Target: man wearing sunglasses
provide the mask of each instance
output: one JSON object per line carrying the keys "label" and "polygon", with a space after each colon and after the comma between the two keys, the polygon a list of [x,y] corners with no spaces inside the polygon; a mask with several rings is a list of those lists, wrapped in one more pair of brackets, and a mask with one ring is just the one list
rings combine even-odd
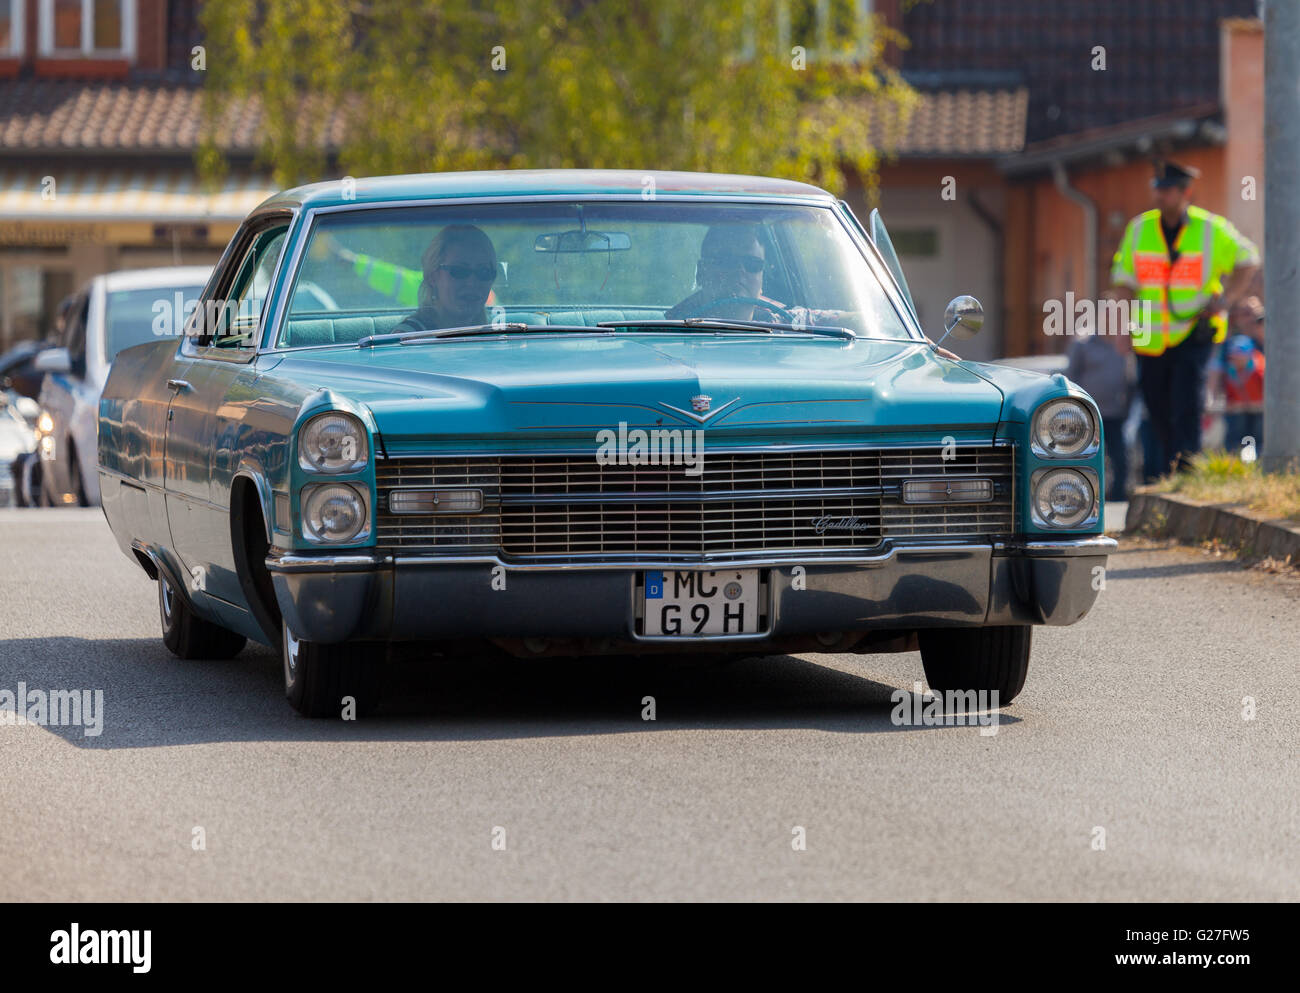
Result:
{"label": "man wearing sunglasses", "polygon": [[423,279],[418,292],[418,309],[393,328],[396,333],[482,325],[491,322],[485,307],[498,271],[495,249],[489,237],[477,226],[465,224],[454,224],[442,229],[425,251],[422,259]]}
{"label": "man wearing sunglasses", "polygon": [[664,314],[667,319],[702,317],[775,323],[785,319],[781,304],[762,295],[765,251],[753,227],[740,224],[720,224],[710,228],[704,236],[696,269],[697,290]]}

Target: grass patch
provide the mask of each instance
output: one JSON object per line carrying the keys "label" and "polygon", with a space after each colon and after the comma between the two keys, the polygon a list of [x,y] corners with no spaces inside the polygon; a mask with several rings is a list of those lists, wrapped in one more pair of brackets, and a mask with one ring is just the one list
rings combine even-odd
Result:
{"label": "grass patch", "polygon": [[1189,472],[1173,474],[1162,478],[1154,487],[1159,492],[1178,493],[1192,499],[1214,503],[1238,504],[1270,517],[1300,522],[1300,473],[1294,472],[1268,474],[1261,471],[1258,462],[1244,463],[1236,455],[1221,451],[1211,451],[1197,455]]}

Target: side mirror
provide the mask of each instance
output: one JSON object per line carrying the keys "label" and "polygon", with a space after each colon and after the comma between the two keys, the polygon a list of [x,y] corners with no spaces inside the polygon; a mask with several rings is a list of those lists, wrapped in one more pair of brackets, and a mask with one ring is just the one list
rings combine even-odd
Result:
{"label": "side mirror", "polygon": [[33,368],[38,371],[50,373],[69,373],[72,367],[71,358],[66,348],[57,347],[44,350],[36,354],[32,361]]}
{"label": "side mirror", "polygon": [[946,308],[944,318],[945,333],[936,346],[950,335],[960,340],[968,340],[979,333],[984,322],[984,313],[981,303],[974,297],[967,295],[961,295],[950,301]]}

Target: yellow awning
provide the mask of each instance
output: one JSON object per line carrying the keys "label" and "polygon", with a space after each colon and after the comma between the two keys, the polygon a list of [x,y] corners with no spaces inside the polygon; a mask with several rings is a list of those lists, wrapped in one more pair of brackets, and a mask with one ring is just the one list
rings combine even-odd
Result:
{"label": "yellow awning", "polygon": [[104,168],[45,172],[37,169],[0,169],[0,220],[96,221],[115,220],[188,222],[239,221],[276,190],[267,176],[234,173],[222,179],[213,189],[202,186],[193,170],[148,170]]}

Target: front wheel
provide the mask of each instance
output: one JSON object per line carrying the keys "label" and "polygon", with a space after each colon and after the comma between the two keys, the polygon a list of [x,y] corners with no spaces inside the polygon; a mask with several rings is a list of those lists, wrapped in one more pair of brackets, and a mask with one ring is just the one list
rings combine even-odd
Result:
{"label": "front wheel", "polygon": [[282,624],[282,652],[286,695],[292,707],[303,716],[315,718],[328,717],[362,716],[372,711],[378,702],[382,686],[382,668],[385,660],[382,646],[358,643],[322,644],[301,640],[291,631],[287,622]]}
{"label": "front wheel", "polygon": [[173,654],[182,659],[231,659],[242,650],[247,640],[244,636],[196,616],[186,600],[173,589],[160,573],[158,580],[159,608],[164,644]]}
{"label": "front wheel", "polygon": [[1025,683],[1031,650],[1032,626],[1023,625],[969,628],[923,629],[919,632],[919,644],[925,674],[931,688],[938,691],[973,691],[998,694],[995,706],[1008,704],[1020,693]]}

